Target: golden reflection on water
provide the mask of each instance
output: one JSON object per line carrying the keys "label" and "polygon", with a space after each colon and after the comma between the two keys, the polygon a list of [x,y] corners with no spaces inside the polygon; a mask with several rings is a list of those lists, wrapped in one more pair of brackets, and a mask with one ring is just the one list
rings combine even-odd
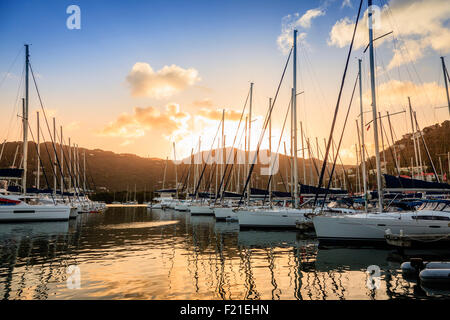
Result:
{"label": "golden reflection on water", "polygon": [[[200,217],[172,211],[148,210],[144,208],[109,208],[106,212],[98,214],[83,214],[68,223],[12,224],[0,225],[0,296],[4,299],[278,299],[332,300],[341,299],[390,299],[400,297],[427,297],[415,284],[404,280],[399,269],[401,261],[407,260],[408,256],[398,254],[395,250],[379,249],[319,248],[314,236],[304,236],[294,231],[240,231],[236,223],[215,222],[214,217]],[[371,290],[365,285],[368,278],[366,270],[369,265],[378,265],[382,271],[379,290]],[[68,277],[65,269],[71,264],[79,267],[81,276],[79,289],[69,289],[66,282]]]}

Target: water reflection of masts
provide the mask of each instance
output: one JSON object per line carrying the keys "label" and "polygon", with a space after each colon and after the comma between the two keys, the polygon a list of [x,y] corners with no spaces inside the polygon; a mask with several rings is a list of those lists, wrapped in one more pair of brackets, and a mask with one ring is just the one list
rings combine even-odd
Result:
{"label": "water reflection of masts", "polygon": [[251,265],[251,249],[244,248],[243,251],[244,255],[242,256],[241,254],[241,258],[243,258],[244,266],[244,270],[246,278],[245,283],[246,291],[244,299],[247,300],[253,300],[260,299],[260,295],[256,288]]}
{"label": "water reflection of masts", "polygon": [[[216,288],[217,292],[222,300],[226,299],[226,292],[224,286],[226,284],[225,277],[225,260],[223,250],[223,236],[222,234],[218,234],[218,238],[216,240],[216,246],[215,250],[218,256],[220,264],[220,271],[217,269],[219,269],[217,263],[217,257],[216,259],[216,275],[218,280]],[[231,291],[230,294],[229,299],[231,299]]]}
{"label": "water reflection of masts", "polygon": [[[6,260],[5,258],[4,260],[2,256],[2,261],[6,261],[5,262],[9,261],[9,257],[13,258],[12,259],[7,268],[7,273],[5,287],[5,291],[4,295],[3,300],[5,300],[9,299],[11,291],[13,274],[14,269],[17,259],[19,247],[20,243],[18,243],[15,248],[15,252],[13,254],[11,249],[11,254],[6,256]],[[10,248],[9,246],[7,250]]]}
{"label": "water reflection of masts", "polygon": [[269,270],[271,274],[271,283],[273,287],[272,292],[272,300],[275,300],[275,296],[278,301],[280,298],[281,290],[278,288],[274,273],[275,262],[274,264],[275,259],[273,251],[273,247],[270,246],[269,248],[266,248],[266,251],[269,264]]}
{"label": "water reflection of masts", "polygon": [[[300,249],[299,247],[295,248],[294,249],[294,256],[293,254],[294,260],[294,297],[299,300],[303,300],[302,293],[301,294],[302,283],[302,279],[303,275],[301,271],[301,260],[299,259]],[[309,277],[309,274],[306,275]]]}

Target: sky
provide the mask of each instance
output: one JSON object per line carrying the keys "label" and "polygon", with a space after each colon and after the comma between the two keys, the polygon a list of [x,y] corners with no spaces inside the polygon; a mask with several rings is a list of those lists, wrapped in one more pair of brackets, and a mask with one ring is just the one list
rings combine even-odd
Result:
{"label": "sky", "polygon": [[[211,148],[224,108],[225,112],[225,145],[232,145],[251,83],[253,83],[251,150],[257,146],[270,98],[274,98],[292,42],[293,29],[298,29],[297,81],[297,107],[298,119],[312,144],[317,140],[323,153],[324,138],[328,138],[359,4],[358,0],[300,1],[211,1],[74,1],[0,0],[0,139],[10,141],[21,140],[20,118],[21,100],[23,96],[24,44],[30,44],[30,61],[50,126],[54,116],[58,127],[62,126],[64,142],[69,138],[80,146],[160,158],[183,158],[199,148],[206,151]],[[375,42],[377,109],[383,115],[407,110],[409,96],[421,127],[449,119],[448,108],[437,108],[447,105],[440,57],[450,53],[450,3],[445,0],[373,0],[379,10],[374,37],[393,32]],[[358,59],[362,59],[363,110],[370,111],[369,55],[364,50],[368,42],[367,17],[367,1],[364,1],[343,91],[334,137],[338,141],[358,70]],[[290,61],[273,110],[272,123],[272,144],[274,151],[284,152],[282,141],[290,148],[288,126],[280,136],[289,102],[293,79],[292,61]],[[359,87],[352,102],[340,155],[347,164],[356,164],[355,147],[357,143],[356,123],[359,113]],[[390,117],[397,138],[411,130],[408,112]],[[32,132],[36,131],[36,111],[41,109],[36,90],[31,86],[29,120]],[[80,7],[80,29],[68,29],[67,23],[74,11],[65,12],[71,4]],[[369,153],[373,153],[373,126],[365,131]],[[234,146],[243,148],[244,140],[240,131]],[[40,111],[44,138],[50,137]],[[262,140],[262,148],[268,148],[267,133]],[[364,113],[364,122],[371,121],[372,113]]]}

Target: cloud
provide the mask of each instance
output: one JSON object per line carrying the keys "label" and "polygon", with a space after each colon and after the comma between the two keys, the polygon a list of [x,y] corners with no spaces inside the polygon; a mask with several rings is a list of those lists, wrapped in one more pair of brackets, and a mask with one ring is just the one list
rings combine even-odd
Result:
{"label": "cloud", "polygon": [[[317,17],[325,15],[325,11],[322,8],[308,9],[301,17],[299,13],[292,14],[282,17],[282,23],[281,34],[277,37],[277,42],[280,49],[284,54],[287,54],[292,46],[293,43],[292,38],[293,34],[293,30],[298,28],[309,29],[311,26],[311,21]],[[307,34],[304,32],[300,32],[298,35],[298,41],[301,42],[306,43],[305,40]]]}
{"label": "cloud", "polygon": [[66,127],[65,125],[65,129],[70,131],[72,130],[76,130],[80,128],[80,124],[82,124],[78,121],[74,121],[70,122]]}
{"label": "cloud", "polygon": [[[149,130],[159,130],[168,137],[179,134],[181,132],[186,130],[187,126],[187,121],[191,116],[187,113],[180,111],[180,105],[173,103],[167,105],[164,112],[160,112],[157,108],[150,106],[145,108],[135,107],[132,114],[124,113],[119,116],[116,120],[111,122],[98,133],[103,136],[120,137],[127,139],[142,137]],[[126,140],[124,143],[129,144]]]}
{"label": "cloud", "polygon": [[[214,110],[203,108],[197,113],[197,116],[199,116],[209,120],[222,120],[222,114],[223,110],[219,109]],[[239,121],[241,117],[241,113],[233,110],[225,110],[225,121]]]}
{"label": "cloud", "polygon": [[160,70],[155,72],[148,63],[136,62],[126,79],[131,88],[131,94],[136,97],[145,96],[159,99],[169,97],[193,85],[200,80],[197,70],[193,68],[185,69],[175,65],[165,66]]}
{"label": "cloud", "polygon": [[213,105],[212,99],[206,98],[202,100],[197,100],[192,103],[194,107],[212,107]]}
{"label": "cloud", "polygon": [[353,7],[351,3],[351,0],[343,0],[341,7],[342,8],[346,7],[347,6],[351,8]]}
{"label": "cloud", "polygon": [[[411,101],[414,108],[430,107],[430,103],[435,103],[437,107],[445,104],[445,89],[434,82],[423,83],[422,85],[407,81],[391,80],[377,86],[377,105],[380,106],[380,110],[385,109],[393,110],[404,109],[407,107],[408,103],[407,96],[411,97]],[[371,93],[368,89],[363,95],[363,103],[367,106],[371,104]],[[437,101],[429,101],[427,97],[437,98]],[[427,96],[423,96],[425,92]]]}
{"label": "cloud", "polygon": [[[450,7],[447,0],[391,0],[389,4],[382,7],[380,11],[380,19],[377,24],[379,27],[374,30],[374,38],[394,30],[395,37],[399,40],[394,49],[394,54],[388,66],[388,69],[413,61],[417,60],[424,56],[427,50],[431,49],[442,54],[450,52],[450,29],[444,25],[449,21],[450,11]],[[354,26],[354,22],[347,17],[336,22],[329,33],[328,45],[342,48],[350,43]],[[365,47],[368,43],[367,18],[367,9],[360,21],[355,38],[355,49]],[[387,36],[376,41],[378,46],[384,42],[393,40],[393,36]]]}
{"label": "cloud", "polygon": [[320,9],[316,8],[317,9],[313,9],[307,10],[305,14],[297,20],[297,24],[302,27],[305,28],[310,28],[311,24],[311,20],[319,16],[321,16],[325,14],[325,12]]}

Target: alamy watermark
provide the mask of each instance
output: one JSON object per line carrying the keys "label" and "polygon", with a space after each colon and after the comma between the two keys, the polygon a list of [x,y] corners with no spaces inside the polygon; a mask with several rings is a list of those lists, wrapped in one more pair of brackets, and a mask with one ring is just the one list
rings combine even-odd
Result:
{"label": "alamy watermark", "polygon": [[81,272],[79,267],[75,265],[69,265],[66,269],[66,273],[68,276],[66,281],[66,285],[68,289],[80,289],[81,287]]}
{"label": "alamy watermark", "polygon": [[257,157],[255,151],[248,152],[248,160],[245,159],[245,152],[239,150],[228,148],[225,152],[221,149],[217,149],[213,151],[205,151],[197,153],[193,156],[185,158],[181,160],[172,160],[176,165],[185,164],[189,165],[194,164],[200,165],[205,164],[210,165],[217,164],[215,165],[227,164],[244,165],[248,162],[250,165],[255,164],[261,165],[260,172],[261,175],[273,175],[277,173],[279,169],[279,155],[275,153],[270,153],[265,150],[259,152]]}
{"label": "alamy watermark", "polygon": [[367,9],[368,15],[372,15],[372,19],[367,19],[367,25],[369,29],[373,29],[377,30],[381,29],[381,11],[380,7],[376,5],[372,5]]}
{"label": "alamy watermark", "polygon": [[66,13],[71,15],[66,19],[66,25],[69,30],[77,29],[81,29],[81,10],[79,6],[77,5],[71,5],[67,7],[66,12]]}
{"label": "alamy watermark", "polygon": [[368,289],[372,290],[376,290],[380,289],[381,279],[381,270],[379,266],[377,265],[370,265],[369,267],[368,265],[366,272],[368,275],[366,282],[366,285]]}

